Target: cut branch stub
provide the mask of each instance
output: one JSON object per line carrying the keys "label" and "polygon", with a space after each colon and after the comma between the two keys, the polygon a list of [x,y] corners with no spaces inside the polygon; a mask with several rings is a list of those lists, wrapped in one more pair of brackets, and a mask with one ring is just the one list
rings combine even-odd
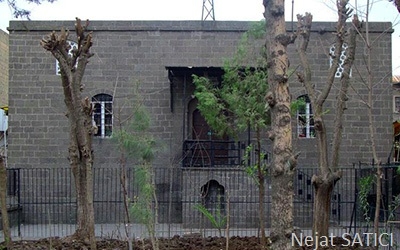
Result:
{"label": "cut branch stub", "polygon": [[306,12],[304,16],[299,14],[297,16],[298,21],[297,26],[298,26],[297,33],[298,35],[302,35],[308,33],[309,30],[311,29],[313,16],[310,13]]}
{"label": "cut branch stub", "polygon": [[323,127],[323,122],[321,117],[314,117],[314,126],[315,130],[320,131],[322,131]]}
{"label": "cut branch stub", "polygon": [[289,35],[285,33],[286,34],[279,34],[275,39],[280,43],[285,46],[286,46],[294,42],[296,37],[297,36],[292,35]]}
{"label": "cut branch stub", "polygon": [[362,24],[361,26],[361,22],[360,22],[357,14],[354,14],[353,16],[352,23],[357,30],[361,28]]}
{"label": "cut branch stub", "polygon": [[272,108],[276,105],[276,100],[272,92],[270,90],[266,95],[265,99],[266,99],[267,102],[271,109]]}
{"label": "cut branch stub", "polygon": [[93,54],[89,52],[92,45],[92,33],[85,34],[89,21],[87,20],[85,25],[82,25],[80,19],[76,18],[75,28],[76,28],[77,39],[78,47],[72,51],[72,58],[70,52],[71,47],[68,41],[69,31],[62,28],[59,34],[54,31],[49,35],[43,38],[40,43],[42,47],[46,50],[51,52],[58,61],[60,65],[60,71],[68,75],[68,72],[72,72],[75,71],[78,62],[78,60],[84,69],[89,59]]}
{"label": "cut branch stub", "polygon": [[305,80],[304,73],[300,72],[296,72],[298,79],[299,82],[303,84],[305,83]]}

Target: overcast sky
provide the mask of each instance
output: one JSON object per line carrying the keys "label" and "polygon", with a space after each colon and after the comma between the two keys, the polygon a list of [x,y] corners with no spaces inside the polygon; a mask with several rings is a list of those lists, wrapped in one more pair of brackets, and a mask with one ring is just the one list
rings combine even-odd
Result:
{"label": "overcast sky", "polygon": [[[204,0],[114,0],[110,1],[90,0],[58,0],[52,4],[48,3],[44,3],[40,5],[31,4],[23,4],[26,8],[32,11],[31,20],[74,20],[76,16],[82,19],[99,20],[201,20],[202,6]],[[249,0],[245,1],[235,0],[214,0],[215,20],[242,20],[257,21],[263,18],[263,11],[262,0]],[[398,25],[400,18],[396,9],[388,0],[369,0],[374,3],[370,15],[370,21],[385,21],[392,22],[394,27],[395,32],[393,35],[393,69],[395,75],[400,75],[400,46],[395,46],[400,44],[400,25]],[[292,3],[294,1],[294,15],[309,12],[313,15],[313,21],[334,21],[338,18],[335,9],[335,4],[336,0],[286,0],[286,20],[291,21]],[[10,9],[4,0],[0,5],[0,29],[5,30],[8,26],[9,21],[14,19]],[[358,6],[359,17],[364,15],[366,0],[350,0],[351,5]],[[24,3],[24,0],[18,1]]]}

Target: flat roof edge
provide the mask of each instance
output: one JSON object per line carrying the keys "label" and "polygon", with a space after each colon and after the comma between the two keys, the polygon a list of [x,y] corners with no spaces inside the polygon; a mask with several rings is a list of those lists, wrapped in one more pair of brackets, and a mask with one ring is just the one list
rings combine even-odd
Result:
{"label": "flat roof edge", "polygon": [[[110,32],[115,31],[174,31],[178,32],[187,31],[238,32],[243,32],[248,30],[256,21],[119,21],[95,20],[90,22],[88,29],[90,31],[106,31]],[[74,25],[75,21],[40,21],[18,20],[10,21],[8,29],[10,32],[15,31],[48,31],[59,30],[63,27],[70,30],[74,30]],[[312,31],[321,33],[334,31],[336,27],[336,22],[313,22],[312,27]],[[370,22],[369,24],[370,32],[393,32],[392,22]],[[296,23],[286,22],[287,31],[291,31],[292,27],[296,27]]]}

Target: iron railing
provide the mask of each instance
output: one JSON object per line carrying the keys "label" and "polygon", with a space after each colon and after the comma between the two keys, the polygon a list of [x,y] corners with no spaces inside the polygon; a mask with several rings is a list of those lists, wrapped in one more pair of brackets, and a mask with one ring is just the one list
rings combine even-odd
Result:
{"label": "iron railing", "polygon": [[242,143],[233,141],[203,140],[185,140],[183,146],[183,167],[205,167],[228,166],[236,166],[241,164],[242,150]]}
{"label": "iron railing", "polygon": [[[182,167],[236,167],[240,165],[248,165],[255,164],[257,157],[257,150],[254,146],[249,151],[245,148],[254,142],[229,141],[221,140],[185,140],[183,144]],[[270,153],[262,148],[261,150],[262,162],[268,164],[270,161]]]}
{"label": "iron railing", "polygon": [[[230,235],[258,235],[258,186],[250,176],[241,168],[188,168],[173,167],[169,168],[154,168],[154,176],[158,205],[158,221],[157,232],[159,236],[168,237],[189,232],[201,232],[206,235],[218,235],[217,231],[211,228],[206,219],[193,207],[203,202],[218,201],[229,203],[230,212]],[[76,200],[73,179],[69,168],[41,168],[39,169],[8,169],[8,203],[16,203],[19,209],[14,212],[13,235],[25,238],[33,238],[55,236],[61,236],[72,233],[75,228],[76,218]],[[136,169],[132,166],[124,171],[118,168],[94,168],[94,198],[96,233],[100,236],[114,235],[119,229],[120,233],[126,224],[123,190],[126,190],[130,203],[139,195],[136,179]],[[360,209],[358,198],[358,183],[362,176],[374,173],[372,168],[359,165],[347,168],[342,168],[343,178],[336,184],[332,198],[331,225],[334,234],[351,233],[368,230]],[[297,167],[294,177],[294,225],[307,232],[311,229],[312,223],[314,191],[311,182],[312,175],[318,172],[316,168]],[[384,176],[383,193],[388,199],[384,204],[383,213],[389,215],[390,197],[396,194],[394,189],[398,180],[396,166],[384,166]],[[271,196],[269,192],[270,180],[268,175],[265,181],[266,190],[265,209],[266,227],[270,227]],[[145,228],[131,220],[136,235],[144,235]],[[211,183],[224,192],[213,192],[211,187],[206,186],[208,191],[204,192],[206,183]],[[122,189],[121,174],[125,174],[126,186]],[[396,214],[390,218],[395,222],[400,217]],[[220,194],[226,197],[211,197]],[[228,206],[220,206],[223,210]],[[383,222],[390,217],[385,216]],[[373,209],[374,203],[369,205]],[[375,191],[371,189],[372,196]]]}

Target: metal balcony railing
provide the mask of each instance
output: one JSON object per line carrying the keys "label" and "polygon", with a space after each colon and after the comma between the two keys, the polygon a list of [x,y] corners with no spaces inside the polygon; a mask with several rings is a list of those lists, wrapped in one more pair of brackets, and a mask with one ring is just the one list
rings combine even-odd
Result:
{"label": "metal balcony railing", "polygon": [[242,161],[242,154],[244,146],[240,142],[232,141],[206,140],[185,140],[183,147],[183,167],[231,167],[240,165]]}

